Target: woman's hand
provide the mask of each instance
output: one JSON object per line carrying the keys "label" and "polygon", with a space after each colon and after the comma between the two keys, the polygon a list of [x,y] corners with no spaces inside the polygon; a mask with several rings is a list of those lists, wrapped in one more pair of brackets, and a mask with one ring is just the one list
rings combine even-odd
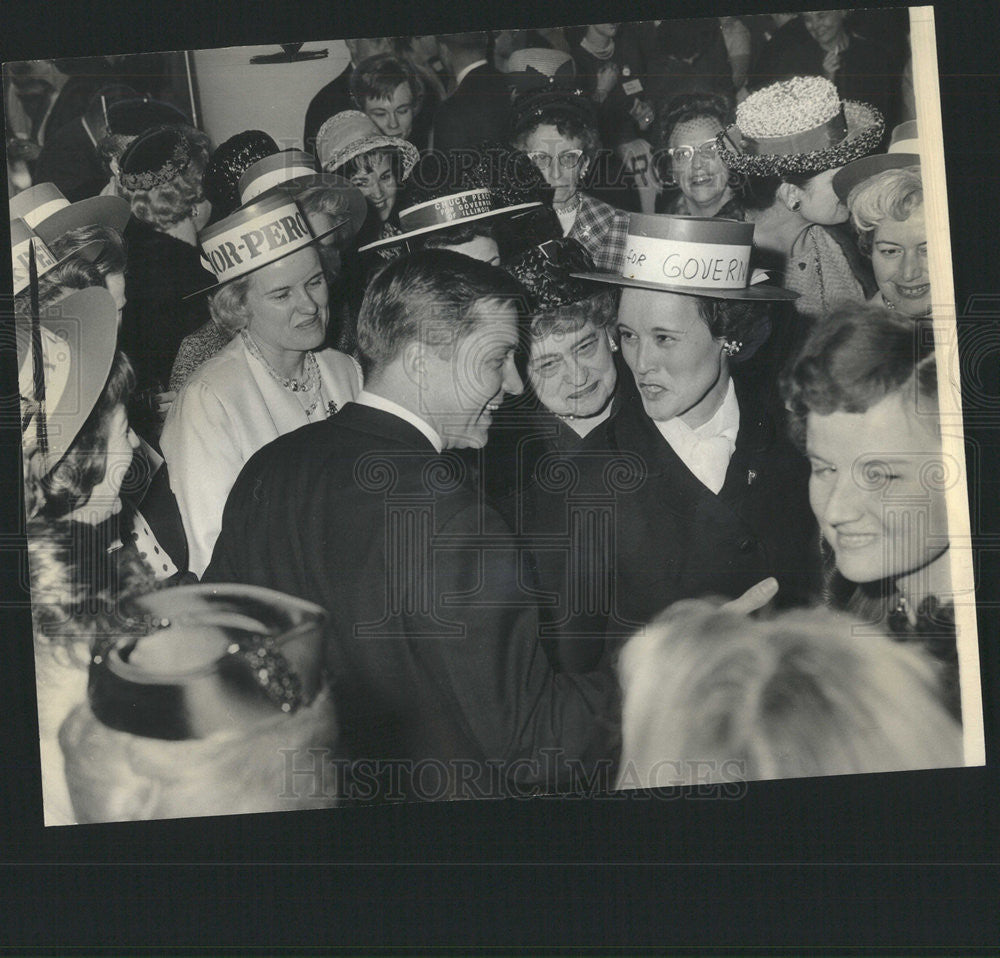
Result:
{"label": "woman's hand", "polygon": [[778,581],[773,577],[769,577],[754,585],[739,597],[722,605],[721,609],[728,612],[735,612],[739,614],[749,614],[762,608],[776,596],[779,590]]}

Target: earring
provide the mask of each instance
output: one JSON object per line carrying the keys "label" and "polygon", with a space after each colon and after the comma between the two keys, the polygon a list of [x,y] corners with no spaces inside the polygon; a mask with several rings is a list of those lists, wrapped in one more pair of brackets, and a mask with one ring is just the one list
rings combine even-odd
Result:
{"label": "earring", "polygon": [[732,357],[739,353],[743,346],[742,342],[729,340],[723,342],[723,350],[727,356]]}
{"label": "earring", "polygon": [[610,350],[613,353],[617,353],[619,349],[618,345],[613,338],[612,334],[610,332],[606,331],[608,341]]}

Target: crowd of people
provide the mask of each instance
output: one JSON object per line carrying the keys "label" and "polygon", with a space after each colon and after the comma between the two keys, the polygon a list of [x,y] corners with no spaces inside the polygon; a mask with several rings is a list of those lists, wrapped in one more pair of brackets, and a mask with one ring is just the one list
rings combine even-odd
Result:
{"label": "crowd of people", "polygon": [[[305,103],[302,145],[284,150],[266,130],[247,129],[216,145],[168,100],[103,86],[62,112],[88,136],[59,137],[53,104],[28,103],[48,127],[42,151],[7,150],[20,175],[9,201],[45,815],[49,824],[329,806],[359,802],[578,791],[961,765],[962,715],[942,457],[918,131],[910,92],[905,20],[829,10],[782,17],[741,17],[347,41],[352,64]],[[86,188],[63,178],[68,150],[98,165]]]}

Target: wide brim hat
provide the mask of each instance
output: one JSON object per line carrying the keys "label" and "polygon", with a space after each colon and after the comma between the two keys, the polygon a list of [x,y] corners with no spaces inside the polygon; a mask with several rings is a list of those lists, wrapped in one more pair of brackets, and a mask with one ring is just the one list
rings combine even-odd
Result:
{"label": "wide brim hat", "polygon": [[10,222],[13,280],[13,291],[16,296],[28,289],[30,278],[29,272],[30,248],[34,245],[37,275],[39,279],[72,257],[79,256],[91,261],[100,253],[101,243],[96,240],[73,248],[64,252],[61,256],[57,257],[23,219],[17,218]]}
{"label": "wide brim hat", "polygon": [[525,154],[501,144],[487,141],[479,144],[475,151],[476,161],[470,166],[463,164],[460,156],[453,154],[444,157],[436,153],[425,154],[414,171],[402,201],[405,205],[399,211],[400,233],[360,247],[361,252],[391,246],[454,227],[502,217],[507,219],[526,214],[543,206],[543,196],[549,189],[537,168]]}
{"label": "wide brim hat", "polygon": [[202,264],[207,271],[215,275],[216,282],[184,296],[184,300],[215,291],[231,282],[255,272],[303,249],[336,232],[341,227],[335,225],[319,234],[314,233],[304,212],[293,197],[282,191],[275,191],[237,209],[227,217],[203,229],[199,235]]}
{"label": "wide brim hat", "polygon": [[731,172],[757,176],[812,174],[839,167],[872,153],[878,146],[884,133],[884,118],[875,107],[865,103],[840,98],[831,82],[819,77],[796,77],[766,87],[749,96],[737,109],[736,121],[718,135],[719,157]]}
{"label": "wide brim hat", "polygon": [[251,164],[239,179],[240,202],[245,205],[261,197],[271,195],[279,191],[294,197],[311,188],[321,187],[340,196],[347,204],[347,216],[343,224],[343,239],[353,238],[360,230],[367,216],[367,203],[361,191],[348,180],[336,174],[317,170],[315,158],[302,151],[290,150],[276,153],[258,160]]}
{"label": "wide brim hat", "polygon": [[87,694],[93,714],[108,727],[139,736],[173,741],[205,738],[220,732],[237,732],[311,704],[323,687],[325,610],[310,602],[255,585],[187,585],[149,594],[132,601],[127,609],[132,627],[94,647]]}
{"label": "wide brim hat", "polygon": [[[45,448],[40,450],[44,458],[42,474],[50,472],[68,451],[102,395],[114,360],[118,335],[117,307],[111,294],[105,288],[93,287],[74,292],[57,303],[39,311],[39,342],[45,387],[44,417],[45,425]],[[26,451],[43,445],[38,432],[39,410],[34,385],[34,354],[30,319],[16,315],[16,341],[19,393],[34,412],[23,430],[22,439]]]}
{"label": "wide brim hat", "polygon": [[863,157],[846,165],[833,176],[832,186],[839,200],[845,203],[852,189],[865,180],[887,170],[905,168],[920,165],[920,146],[916,120],[904,122],[893,129],[887,152]]}
{"label": "wide brim hat", "polygon": [[49,246],[66,233],[82,227],[93,226],[110,227],[121,233],[129,220],[131,209],[129,202],[118,196],[97,196],[71,203],[53,183],[42,183],[20,192],[9,200],[10,220],[21,219]]}
{"label": "wide brim hat", "polygon": [[625,248],[626,252],[621,273],[603,272],[573,272],[577,278],[613,284],[619,286],[727,300],[762,301],[791,301],[798,298],[798,293],[766,283],[766,272],[750,269],[754,224],[733,220],[660,214],[630,214]]}
{"label": "wide brim hat", "polygon": [[402,179],[406,180],[419,158],[419,153],[415,146],[403,138],[384,135],[369,117],[361,111],[349,110],[336,114],[325,121],[318,131],[316,141],[316,154],[324,171],[335,172],[354,158],[379,148],[394,148],[400,152],[402,160]]}

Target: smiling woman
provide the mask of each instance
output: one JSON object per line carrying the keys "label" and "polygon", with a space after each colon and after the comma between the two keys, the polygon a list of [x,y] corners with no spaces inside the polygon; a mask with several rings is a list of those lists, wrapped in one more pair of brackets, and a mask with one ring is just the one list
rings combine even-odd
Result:
{"label": "smiling woman", "polygon": [[899,636],[921,642],[941,661],[945,701],[956,717],[960,712],[947,516],[947,490],[959,479],[955,466],[942,455],[934,354],[921,324],[882,308],[859,306],[835,311],[807,340],[788,375],[784,388],[795,437],[807,452],[811,465],[810,502],[836,566],[828,581],[829,600],[882,623]]}
{"label": "smiling woman", "polygon": [[[245,206],[201,235],[207,259],[216,266],[220,283],[209,301],[214,321],[237,334],[216,356],[198,368],[185,385],[166,419],[161,442],[189,542],[190,570],[199,576],[207,566],[220,527],[225,499],[244,462],[260,447],[292,429],[327,418],[356,396],[361,386],[360,368],[349,356],[323,347],[329,320],[329,293],[314,235],[305,214],[291,197],[281,194]],[[279,232],[285,241],[279,245],[262,242]],[[230,236],[242,237],[243,249],[234,244]]]}

